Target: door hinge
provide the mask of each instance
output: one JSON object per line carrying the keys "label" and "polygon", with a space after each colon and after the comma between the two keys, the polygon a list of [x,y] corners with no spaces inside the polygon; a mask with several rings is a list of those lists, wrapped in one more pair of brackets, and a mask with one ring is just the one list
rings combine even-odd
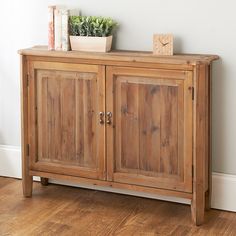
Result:
{"label": "door hinge", "polygon": [[193,88],[192,86],[192,100],[194,100],[195,96],[194,86]]}
{"label": "door hinge", "polygon": [[26,146],[26,155],[29,156],[29,150],[30,152],[29,148],[30,148],[28,143]]}

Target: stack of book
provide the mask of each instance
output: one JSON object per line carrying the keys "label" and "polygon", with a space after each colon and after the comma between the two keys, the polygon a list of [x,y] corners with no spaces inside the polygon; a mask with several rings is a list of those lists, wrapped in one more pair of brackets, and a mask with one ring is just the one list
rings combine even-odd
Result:
{"label": "stack of book", "polygon": [[49,20],[48,23],[48,50],[55,50],[68,51],[70,50],[69,35],[69,27],[68,25],[69,15],[79,15],[79,11],[77,9],[75,10],[69,10],[63,7],[55,6],[49,6],[48,9]]}

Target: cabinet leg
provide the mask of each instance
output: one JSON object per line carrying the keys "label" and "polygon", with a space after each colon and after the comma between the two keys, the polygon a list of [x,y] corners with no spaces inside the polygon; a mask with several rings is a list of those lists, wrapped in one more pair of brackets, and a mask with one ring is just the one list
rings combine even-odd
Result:
{"label": "cabinet leg", "polygon": [[23,186],[23,193],[24,197],[31,197],[32,195],[33,181],[33,177],[25,174],[23,174],[22,184]]}
{"label": "cabinet leg", "polygon": [[29,171],[28,161],[26,160],[28,160],[26,156],[23,156],[22,165],[22,181],[23,193],[24,197],[30,197],[32,196],[33,180],[33,176],[30,176]]}
{"label": "cabinet leg", "polygon": [[46,186],[48,185],[48,178],[41,177],[41,185]]}
{"label": "cabinet leg", "polygon": [[195,198],[197,197],[194,197],[191,203],[191,207],[192,219],[196,226],[199,226],[203,224],[204,222],[205,206],[204,201],[205,203],[205,195],[204,198],[200,199],[201,198],[197,199]]}

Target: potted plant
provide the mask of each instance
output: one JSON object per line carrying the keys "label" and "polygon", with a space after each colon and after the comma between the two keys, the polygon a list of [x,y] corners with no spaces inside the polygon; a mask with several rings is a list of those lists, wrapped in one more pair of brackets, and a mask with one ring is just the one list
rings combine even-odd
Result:
{"label": "potted plant", "polygon": [[103,52],[107,52],[111,50],[112,40],[112,34],[114,30],[118,24],[114,20],[110,18],[90,16],[70,16],[69,20],[70,36],[71,50],[84,51]]}

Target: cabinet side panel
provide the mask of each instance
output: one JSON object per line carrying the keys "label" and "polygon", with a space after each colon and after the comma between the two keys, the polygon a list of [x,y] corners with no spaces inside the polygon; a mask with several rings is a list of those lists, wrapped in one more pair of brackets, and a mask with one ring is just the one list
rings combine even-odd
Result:
{"label": "cabinet side panel", "polygon": [[21,55],[21,59],[20,57],[21,63],[21,114],[21,148],[22,168],[22,182],[23,192],[24,196],[29,197],[32,195],[32,176],[30,176],[29,171],[29,157],[27,149],[29,143],[28,130],[28,78],[28,64],[26,58],[26,57]]}
{"label": "cabinet side panel", "polygon": [[195,72],[194,85],[195,89],[194,114],[194,139],[193,162],[194,168],[193,189],[192,212],[192,217],[195,223],[198,225],[202,224],[204,220],[205,201],[206,169],[206,160],[208,157],[206,143],[208,143],[208,127],[207,129],[208,121],[208,102],[207,98],[208,94],[208,88],[206,85],[208,78],[208,68],[206,64],[196,66]]}
{"label": "cabinet side panel", "polygon": [[208,68],[208,79],[207,83],[208,91],[208,118],[206,128],[206,130],[208,138],[208,142],[206,142],[207,153],[206,164],[205,176],[206,180],[205,187],[206,194],[205,203],[205,207],[208,211],[211,207],[212,183],[212,65],[209,65]]}

